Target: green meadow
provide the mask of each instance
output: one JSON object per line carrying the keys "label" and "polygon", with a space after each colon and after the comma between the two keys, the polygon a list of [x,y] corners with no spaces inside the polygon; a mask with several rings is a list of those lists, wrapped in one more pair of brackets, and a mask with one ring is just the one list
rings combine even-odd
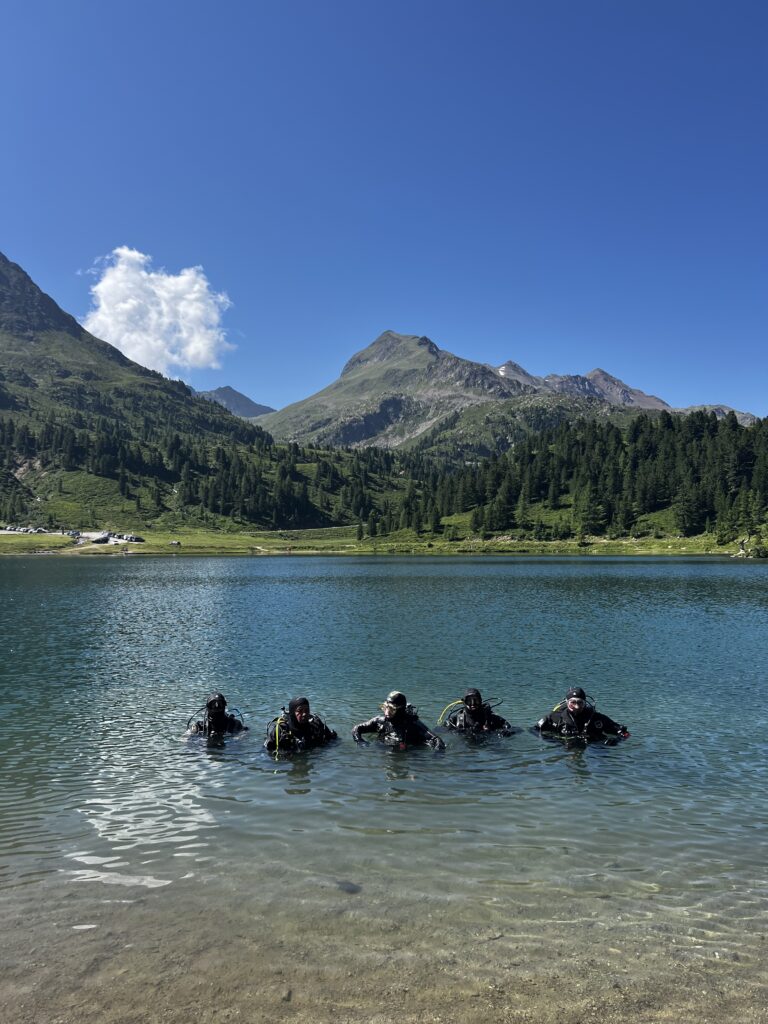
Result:
{"label": "green meadow", "polygon": [[199,555],[478,555],[484,554],[614,556],[638,555],[653,556],[737,556],[740,544],[734,542],[719,546],[714,534],[705,534],[683,538],[650,536],[614,539],[588,537],[581,540],[541,541],[516,539],[508,535],[485,538],[469,535],[449,541],[444,534],[417,535],[411,530],[401,530],[384,537],[358,539],[356,527],[347,527],[285,531],[238,531],[226,532],[183,527],[173,530],[152,528],[142,531],[143,543],[96,544],[86,538],[80,541],[57,534],[32,534],[0,533],[0,554],[53,554],[77,557],[120,557],[139,555],[192,556]]}

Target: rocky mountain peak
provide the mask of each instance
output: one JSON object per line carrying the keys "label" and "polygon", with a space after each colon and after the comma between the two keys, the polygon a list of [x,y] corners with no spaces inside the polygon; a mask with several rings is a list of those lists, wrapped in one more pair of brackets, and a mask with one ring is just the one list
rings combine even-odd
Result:
{"label": "rocky mountain peak", "polygon": [[387,329],[366,348],[352,356],[342,370],[342,377],[362,368],[379,363],[396,362],[409,363],[414,360],[427,363],[440,357],[441,350],[426,336],[404,335]]}
{"label": "rocky mountain peak", "polygon": [[650,409],[670,409],[669,404],[655,396],[647,394],[638,389],[632,388],[599,367],[587,373],[586,377],[594,386],[603,399],[611,404]]}
{"label": "rocky mountain peak", "polygon": [[79,337],[83,330],[73,317],[66,313],[32,281],[23,269],[0,253],[0,330],[20,337],[50,330],[63,331]]}
{"label": "rocky mountain peak", "polygon": [[521,384],[536,388],[538,391],[541,387],[541,379],[532,375],[516,362],[509,360],[495,369],[496,371],[503,379],[516,381]]}
{"label": "rocky mountain peak", "polygon": [[242,393],[227,385],[212,390],[197,392],[200,397],[216,402],[234,414],[244,418],[250,418],[276,411],[272,407],[257,403]]}

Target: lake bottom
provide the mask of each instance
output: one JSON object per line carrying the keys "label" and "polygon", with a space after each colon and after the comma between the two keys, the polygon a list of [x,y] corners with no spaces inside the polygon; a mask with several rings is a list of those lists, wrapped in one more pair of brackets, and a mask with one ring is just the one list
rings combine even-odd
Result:
{"label": "lake bottom", "polygon": [[166,888],[140,891],[130,885],[76,880],[23,887],[6,899],[0,1020],[36,1024],[216,1021],[409,1022],[651,1022],[668,1021],[757,1024],[766,1021],[765,937],[759,900],[744,893],[736,900],[713,896],[711,905],[678,907],[657,893],[612,892],[557,893],[526,886],[469,899],[405,891],[385,871],[376,879],[354,881],[330,875],[307,875],[282,888],[250,886],[255,879],[188,878]]}

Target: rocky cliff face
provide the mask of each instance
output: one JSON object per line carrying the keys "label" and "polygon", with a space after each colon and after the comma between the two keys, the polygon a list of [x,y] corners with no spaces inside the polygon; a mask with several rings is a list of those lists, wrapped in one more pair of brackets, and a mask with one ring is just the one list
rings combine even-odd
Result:
{"label": "rocky cliff face", "polygon": [[79,336],[82,329],[75,319],[64,311],[47,295],[38,288],[23,269],[0,253],[0,331],[22,336],[29,336],[38,332],[56,330]]}
{"label": "rocky cliff face", "polygon": [[23,269],[0,253],[0,350],[8,379],[13,373],[26,375],[33,383],[72,376],[74,372],[85,381],[103,371],[107,376],[128,368],[142,376],[160,377],[156,373],[134,363],[111,345],[90,335],[72,316],[64,311],[32,281]]}

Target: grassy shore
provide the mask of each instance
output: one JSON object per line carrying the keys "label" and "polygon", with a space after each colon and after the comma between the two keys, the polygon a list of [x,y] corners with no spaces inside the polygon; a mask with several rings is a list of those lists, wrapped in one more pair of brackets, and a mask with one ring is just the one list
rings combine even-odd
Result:
{"label": "grassy shore", "polygon": [[553,542],[510,539],[506,537],[483,539],[471,536],[456,540],[447,540],[441,535],[416,535],[411,531],[400,531],[385,537],[357,539],[357,530],[353,527],[289,531],[218,532],[186,528],[175,530],[147,530],[143,543],[96,544],[56,534],[32,534],[0,533],[0,554],[20,554],[41,553],[80,556],[124,557],[128,555],[332,555],[478,555],[482,554],[612,556],[642,555],[649,556],[732,556],[739,553],[739,544],[735,542],[719,546],[711,533],[682,539],[677,537],[622,539],[587,538],[581,542],[574,540]]}

